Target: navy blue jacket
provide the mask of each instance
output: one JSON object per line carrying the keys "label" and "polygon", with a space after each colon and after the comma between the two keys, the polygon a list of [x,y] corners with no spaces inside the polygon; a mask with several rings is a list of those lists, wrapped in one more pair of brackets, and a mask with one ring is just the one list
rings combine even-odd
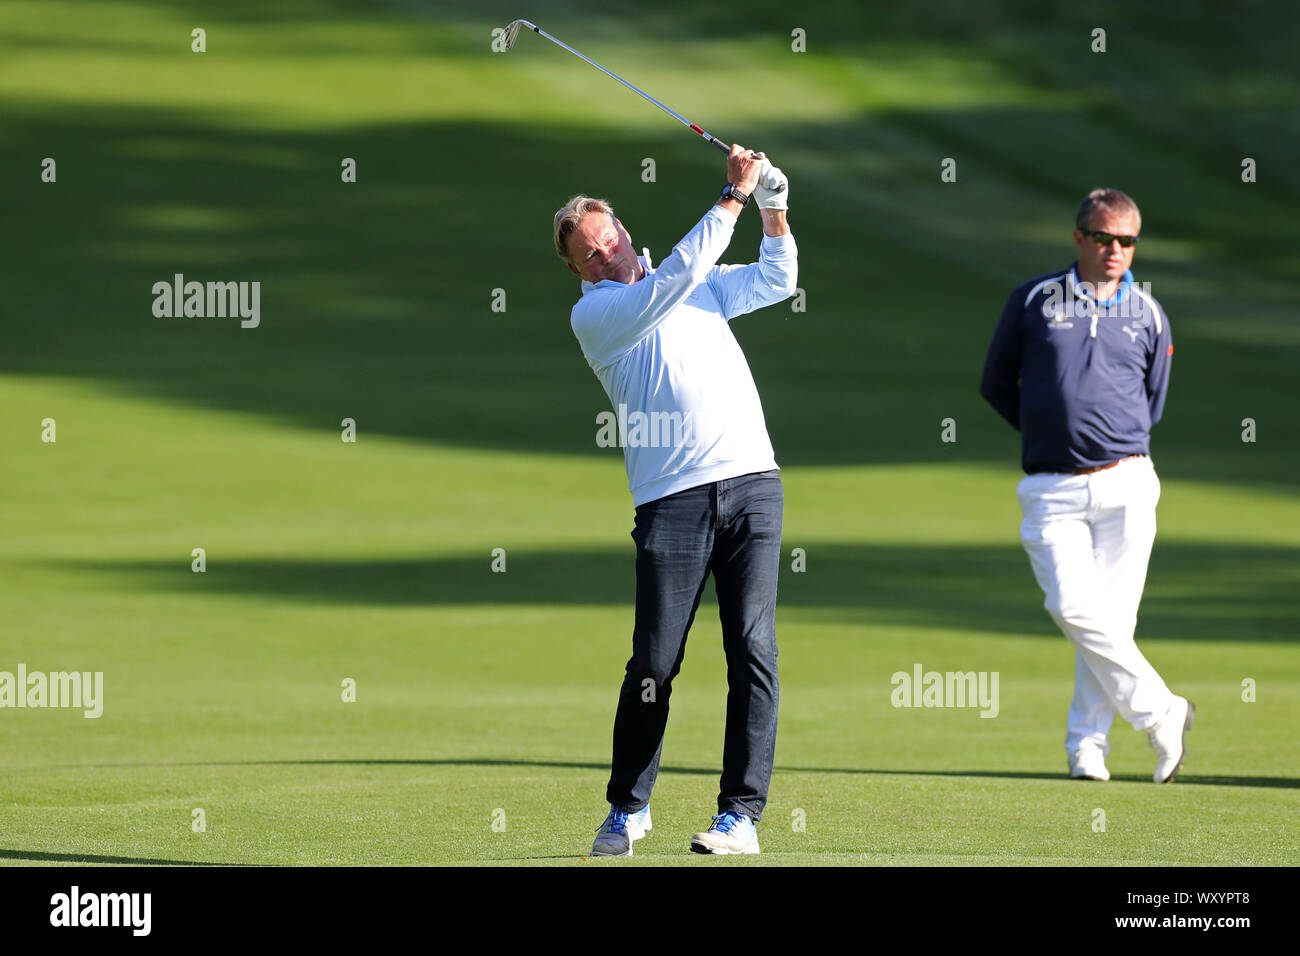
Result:
{"label": "navy blue jacket", "polygon": [[1159,304],[1126,273],[1113,299],[1098,304],[1079,282],[1075,263],[1067,269],[1030,280],[1012,292],[991,341],[983,373],[981,394],[1022,436],[1022,466],[1027,473],[1073,471],[1107,464],[1134,454],[1149,454],[1149,430],[1162,417],[1173,350],[1169,322]]}

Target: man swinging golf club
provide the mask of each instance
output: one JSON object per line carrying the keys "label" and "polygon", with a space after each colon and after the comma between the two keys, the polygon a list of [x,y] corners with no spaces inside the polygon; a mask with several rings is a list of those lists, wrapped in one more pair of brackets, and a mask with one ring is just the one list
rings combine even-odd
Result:
{"label": "man swinging golf club", "polygon": [[[725,739],[717,814],[708,830],[692,836],[690,850],[701,853],[759,853],[755,822],[761,819],[773,767],[778,701],[775,611],[784,495],[758,394],[743,353],[728,324],[731,319],[788,298],[795,290],[798,252],[786,220],[788,185],[785,174],[751,151],[734,144],[727,155],[727,183],[715,204],[656,268],[646,253],[638,258],[627,230],[605,201],[577,195],[554,215],[556,252],[583,282],[570,322],[583,352],[623,423],[651,423],[626,430],[625,462],[635,506],[636,596],[632,655],[627,664],[614,722],[612,771],[606,791],[611,810],[597,832],[592,855],[632,855],[632,843],[651,830],[649,802],[657,776],[672,684],[683,660],[686,638],[711,571],[718,597],[728,680]],[[758,263],[718,266],[741,211],[753,196],[764,222]]]}

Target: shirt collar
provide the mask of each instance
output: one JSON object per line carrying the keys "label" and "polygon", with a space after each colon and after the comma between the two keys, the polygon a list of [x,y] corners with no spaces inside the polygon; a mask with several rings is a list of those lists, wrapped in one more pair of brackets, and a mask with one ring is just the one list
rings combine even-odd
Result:
{"label": "shirt collar", "polygon": [[[1110,299],[1094,303],[1100,308],[1110,308],[1123,302],[1129,295],[1134,279],[1131,269],[1126,271],[1120,280],[1115,293]],[[1079,286],[1077,262],[1071,265],[1067,279],[1070,294],[1091,303],[1094,301],[1091,296]]]}
{"label": "shirt collar", "polygon": [[[623,286],[624,284],[615,282],[612,280],[602,280],[596,283],[592,283],[586,280],[581,280],[580,284],[582,294],[585,295],[594,289],[606,286]],[[641,256],[638,256],[638,260],[645,270],[646,275],[650,275],[654,274],[654,270],[648,248],[643,248]]]}

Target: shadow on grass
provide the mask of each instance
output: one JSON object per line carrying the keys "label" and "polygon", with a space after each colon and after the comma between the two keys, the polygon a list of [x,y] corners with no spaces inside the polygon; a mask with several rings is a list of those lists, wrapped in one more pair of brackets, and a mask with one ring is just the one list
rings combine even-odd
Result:
{"label": "shadow on grass", "polygon": [[[237,560],[213,562],[203,575],[191,573],[186,555],[176,562],[59,562],[54,566],[102,575],[115,593],[132,590],[191,594],[206,600],[215,595],[270,597],[311,603],[412,606],[457,605],[628,606],[634,597],[634,552],[630,542],[626,549],[548,552],[511,551],[507,573],[492,573],[487,548],[482,556],[370,561]],[[779,587],[779,608],[803,612],[802,617],[877,626],[940,627],[993,633],[1061,637],[1045,611],[1024,552],[1016,546],[809,545],[805,573],[792,573],[785,564]],[[1293,642],[1300,613],[1300,548],[1181,542],[1156,545],[1138,626],[1138,639]]]}
{"label": "shadow on grass", "polygon": [[110,864],[141,866],[239,866],[243,864],[216,863],[212,862],[150,858],[125,857],[95,854],[63,853],[6,849],[0,847],[0,860],[8,859],[30,862]]}
{"label": "shadow on grass", "polygon": [[[576,191],[609,196],[637,242],[661,259],[707,208],[696,199],[716,192],[721,160],[671,128],[649,138],[636,131],[462,121],[303,131],[213,128],[179,112],[126,105],[24,111],[6,121],[0,168],[25,169],[30,156],[77,156],[78,176],[14,189],[8,212],[24,230],[6,258],[8,309],[41,321],[10,323],[0,373],[81,378],[154,401],[238,412],[320,432],[336,443],[340,420],[353,417],[360,432],[472,448],[596,456],[594,416],[610,407],[569,328],[569,312],[580,291],[550,249],[548,227],[555,208]],[[794,464],[980,461],[1014,464],[1019,440],[977,394],[983,354],[1007,294],[1018,282],[1071,261],[1067,218],[1058,244],[1017,237],[1055,211],[1068,216],[1082,188],[1112,172],[1174,233],[1188,191],[1207,187],[1177,182],[1167,166],[1199,143],[1143,142],[1147,174],[1132,172],[1132,138],[1077,112],[993,107],[903,110],[833,122],[774,125],[761,131],[767,148],[786,156],[802,197],[794,221],[808,308],[796,314],[785,303],[744,318],[735,327],[764,400],[768,427],[783,462]],[[1156,286],[1177,330],[1180,362],[1155,451],[1167,475],[1295,486],[1297,457],[1290,442],[1261,442],[1244,453],[1224,409],[1268,409],[1274,435],[1300,428],[1297,406],[1284,401],[1295,349],[1271,337],[1294,332],[1243,321],[1227,343],[1178,323],[1188,311],[1254,316],[1289,304],[1289,286],[1276,302],[1236,291],[1236,277],[1260,271],[1253,248],[1215,248],[1188,266],[1203,283],[1193,295],[1176,276]],[[235,320],[154,317],[152,287],[180,273],[188,280],[261,282],[262,324],[243,330]],[[1273,217],[1288,205],[1263,178],[1212,225],[1188,224],[1177,235],[1185,247],[1207,234],[1275,246]],[[938,193],[931,165],[961,130],[970,145],[1035,141],[1030,183],[1005,151],[969,158],[993,186]],[[751,261],[757,254],[759,225],[743,219],[724,261]],[[1071,138],[1087,127],[1087,155],[1116,157],[1117,169],[1080,168]],[[643,157],[654,156],[666,183],[649,188],[636,175]],[[359,182],[341,186],[336,165],[343,155],[359,158]],[[961,444],[938,442],[939,421],[961,421]],[[508,191],[526,155],[534,188]],[[496,289],[505,291],[507,312],[491,311]],[[863,230],[861,221],[889,221],[888,230]]]}
{"label": "shadow on grass", "polygon": [[[381,758],[370,759],[321,759],[229,761],[155,762],[59,765],[80,767],[127,768],[157,767],[164,768],[189,767],[364,766],[487,767],[528,767],[609,772],[609,763],[543,760],[472,758],[418,759]],[[1081,786],[1092,782],[1069,780],[1064,773],[995,771],[975,769],[943,770],[783,766],[777,764],[773,771],[783,773],[799,773],[1035,780],[1061,781]],[[1212,775],[1178,775],[1176,782],[1180,784],[1295,789],[1300,788],[1300,779],[1287,777]],[[720,768],[661,766],[660,773],[718,777]],[[1151,782],[1149,775],[1112,775],[1112,782]]]}

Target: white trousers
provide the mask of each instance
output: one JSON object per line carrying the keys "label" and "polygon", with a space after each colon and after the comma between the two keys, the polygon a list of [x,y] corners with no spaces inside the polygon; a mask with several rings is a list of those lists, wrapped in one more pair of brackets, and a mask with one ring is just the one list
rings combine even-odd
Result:
{"label": "white trousers", "polygon": [[1066,748],[1069,754],[1090,747],[1109,752],[1108,733],[1117,712],[1141,731],[1157,722],[1169,709],[1174,699],[1166,684],[1138,648],[1133,637],[1156,527],[1155,511],[1161,488],[1150,457],[1139,457],[1089,475],[1041,474],[1026,476],[1016,488],[1023,516],[1020,534],[1036,578],[1045,595],[1044,606],[1076,649],[1075,688],[1067,719]]}

